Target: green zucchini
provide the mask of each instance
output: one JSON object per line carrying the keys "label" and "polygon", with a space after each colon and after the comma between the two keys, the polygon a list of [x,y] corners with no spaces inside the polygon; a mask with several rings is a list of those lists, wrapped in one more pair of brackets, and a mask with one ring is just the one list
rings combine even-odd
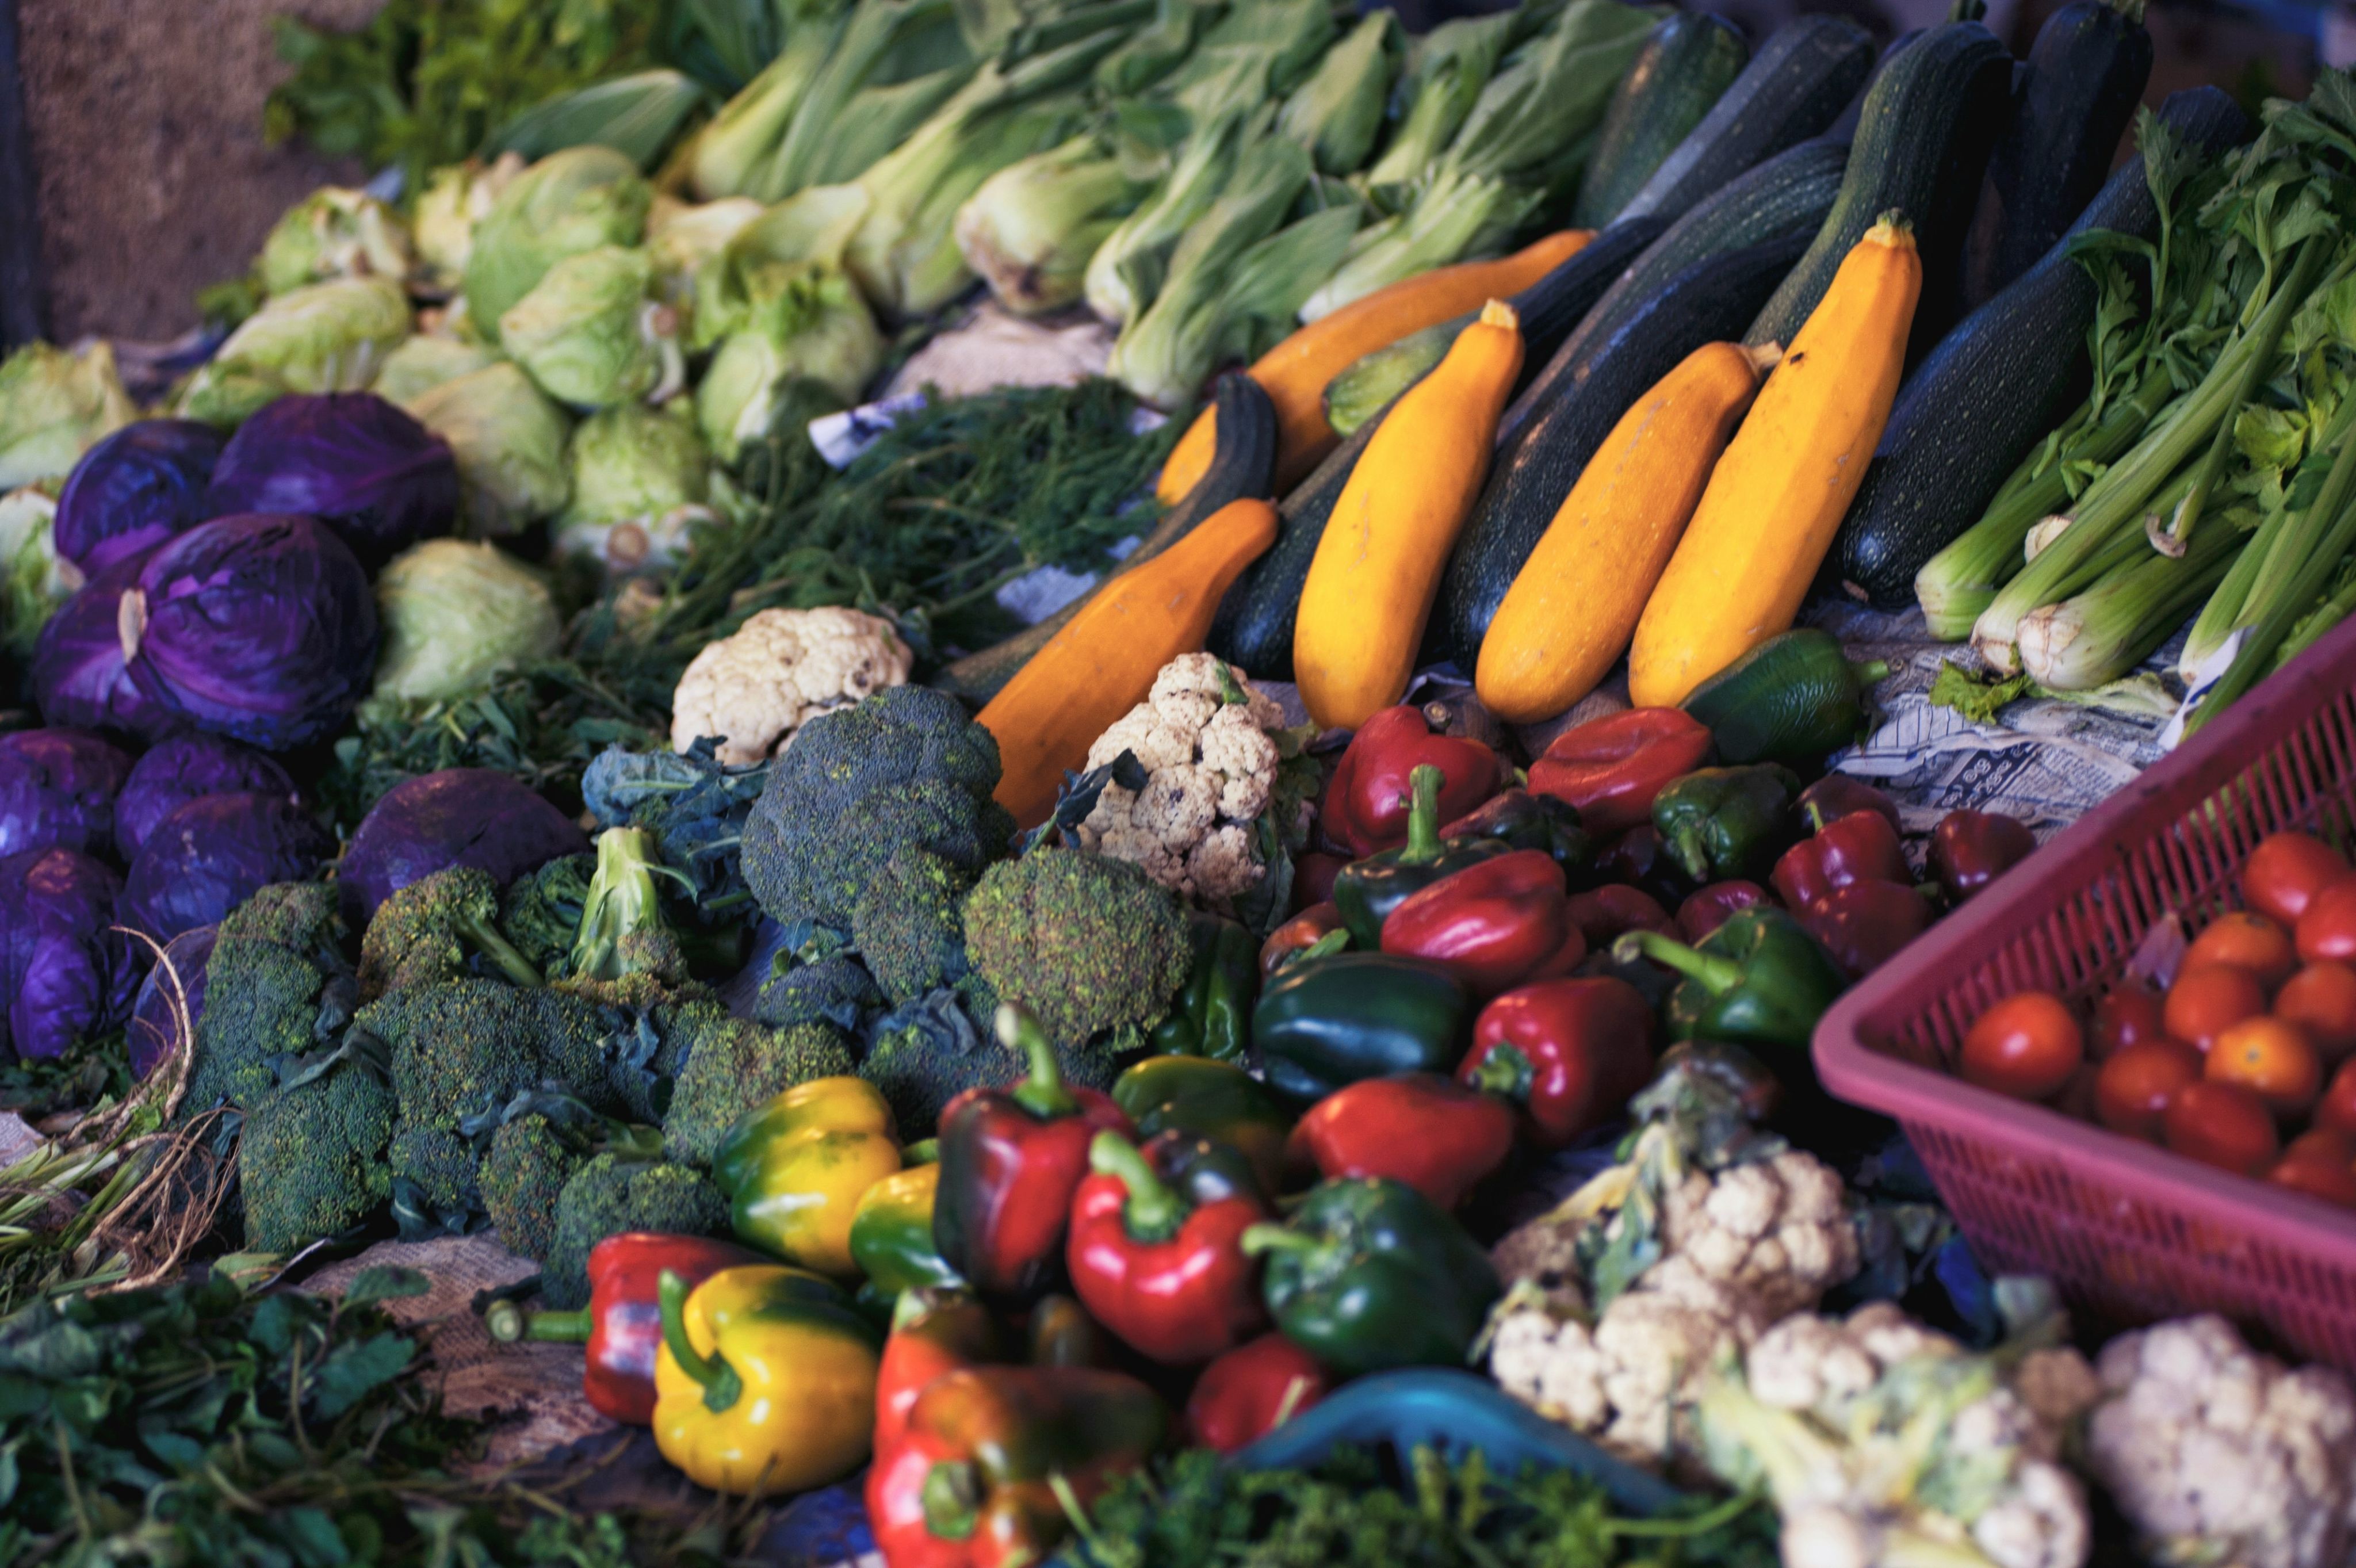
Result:
{"label": "green zucchini", "polygon": [[1747,344],[1788,343],[1822,297],[1842,261],[1880,216],[1893,209],[1912,223],[1922,266],[1922,285],[1910,343],[1910,360],[1927,350],[1954,320],[1962,242],[1977,198],[1988,156],[2009,107],[2013,59],[1983,24],[1966,20],[1933,27],[1890,58],[1864,102],[1840,196],[1811,247],[1744,338]]}
{"label": "green zucchini", "polygon": [[[1510,298],[1520,320],[1525,347],[1524,377],[1533,377],[1628,265],[1662,233],[1666,225],[1655,219],[1637,219],[1612,224],[1542,279]],[[1329,423],[1339,435],[1349,435],[1435,366],[1478,312],[1469,312],[1451,321],[1429,328],[1362,357],[1328,383],[1323,398]]]}
{"label": "green zucchini", "polygon": [[1271,548],[1245,569],[1221,603],[1206,639],[1206,648],[1258,680],[1291,681],[1294,628],[1305,580],[1329,519],[1360,456],[1383,422],[1379,413],[1361,425],[1285,498],[1279,507],[1279,535]]}
{"label": "green zucchini", "polygon": [[1870,36],[1853,20],[1833,16],[1807,16],[1787,23],[1767,38],[1731,85],[1620,210],[1619,217],[1652,216],[1676,220],[1742,173],[1827,129],[1861,88],[1875,56]]}
{"label": "green zucchini", "polygon": [[1612,221],[1734,82],[1748,62],[1749,48],[1739,29],[1719,16],[1682,10],[1667,16],[1649,35],[1614,91],[1572,209],[1571,227],[1596,229]]}
{"label": "green zucchini", "polygon": [[[1236,372],[1220,377],[1214,392],[1215,438],[1213,456],[1202,479],[1174,506],[1170,508],[1108,577],[1153,558],[1185,536],[1194,527],[1236,499],[1268,495],[1274,468],[1277,445],[1276,415],[1266,392],[1247,375]],[[1093,588],[1052,615],[996,644],[945,666],[927,682],[975,704],[985,703],[1074,617],[1093,595]]]}
{"label": "green zucchini", "polygon": [[1797,628],[1769,639],[1694,690],[1681,705],[1711,731],[1720,760],[1731,766],[1772,761],[1813,771],[1828,753],[1857,741],[1867,720],[1862,700],[1871,686],[1890,674],[1884,661],[1851,662],[1837,639],[1816,628]]}
{"label": "green zucchini", "polygon": [[1806,229],[1799,229],[1739,252],[1707,258],[1654,294],[1608,338],[1590,344],[1562,391],[1533,421],[1511,452],[1499,456],[1443,575],[1430,638],[1430,645],[1465,671],[1476,668],[1482,640],[1498,606],[1578,477],[1631,405],[1687,355],[1706,343],[1730,338],[1775,287],[1810,242]]}

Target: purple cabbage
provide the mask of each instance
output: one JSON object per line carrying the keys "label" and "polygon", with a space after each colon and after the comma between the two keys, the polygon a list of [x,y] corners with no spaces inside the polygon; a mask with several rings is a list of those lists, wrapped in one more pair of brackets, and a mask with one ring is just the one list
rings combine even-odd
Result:
{"label": "purple cabbage", "polygon": [[121,596],[136,583],[147,556],[136,555],[116,562],[95,575],[55,613],[39,632],[29,669],[33,695],[44,719],[51,725],[120,731],[153,740],[188,727],[185,719],[142,691],[127,672],[120,628]]}
{"label": "purple cabbage", "polygon": [[586,852],[591,844],[579,826],[530,789],[508,775],[486,769],[444,769],[406,780],[384,795],[358,826],[337,872],[342,912],[352,929],[362,929],[384,898],[403,886],[451,866],[479,866],[503,888],[512,878],[561,856]]}
{"label": "purple cabbage", "polygon": [[122,627],[131,677],[141,693],[199,728],[270,750],[287,750],[340,728],[369,688],[378,644],[377,613],[366,574],[352,552],[328,529],[308,517],[252,514],[213,519],[170,541],[145,558],[136,586],[123,595]]}
{"label": "purple cabbage", "polygon": [[221,453],[207,501],[213,517],[241,513],[302,514],[316,517],[335,531],[361,560],[375,565],[420,540],[450,531],[461,493],[455,457],[448,445],[398,406],[370,392],[283,396],[244,422]]}
{"label": "purple cabbage", "polygon": [[123,897],[123,922],[164,942],[195,927],[216,923],[265,884],[312,879],[337,850],[335,836],[283,794],[246,792],[208,795],[183,804],[152,831],[131,866]]}
{"label": "purple cabbage", "polygon": [[81,729],[50,727],[0,736],[0,856],[50,846],[102,853],[112,841],[117,797],[133,768],[130,757],[101,736]]}
{"label": "purple cabbage", "polygon": [[[138,989],[126,1032],[130,1068],[134,1080],[143,1080],[177,1047],[179,1033],[177,1002],[185,1001],[188,1025],[192,1029],[202,1016],[209,961],[216,941],[218,927],[208,925],[184,932],[166,945],[164,958],[147,972]],[[177,993],[166,973],[166,963],[178,978]]]}
{"label": "purple cabbage", "polygon": [[223,435],[210,424],[187,420],[160,419],[134,422],[97,443],[77,462],[61,493],[53,526],[56,553],[91,576],[124,558],[143,553],[218,511],[207,509],[206,489],[223,454]]}
{"label": "purple cabbage", "polygon": [[114,928],[123,884],[112,870],[85,853],[53,847],[0,858],[0,982],[8,988],[7,1041],[21,1058],[59,1058],[77,1040],[104,1034],[126,1019],[138,984],[140,968],[132,941]]}
{"label": "purple cabbage", "polygon": [[292,797],[296,793],[290,776],[273,757],[218,736],[194,733],[162,740],[133,764],[113,805],[114,843],[124,865],[134,862],[151,832],[170,814],[189,800],[215,794],[257,791]]}

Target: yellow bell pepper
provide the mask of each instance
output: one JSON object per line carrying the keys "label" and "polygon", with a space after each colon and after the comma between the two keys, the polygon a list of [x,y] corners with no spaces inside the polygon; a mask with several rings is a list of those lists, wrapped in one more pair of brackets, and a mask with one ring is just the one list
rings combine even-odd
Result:
{"label": "yellow bell pepper", "polygon": [[653,1433],[663,1457],[700,1485],[738,1495],[788,1493],[824,1485],[855,1470],[868,1456],[873,1429],[880,1337],[837,1285],[806,1271],[774,1265],[752,1265],[722,1271],[691,1290],[680,1274],[665,1270],[659,1285],[664,1337],[656,1360]]}
{"label": "yellow bell pepper", "polygon": [[738,1239],[796,1265],[846,1278],[858,1272],[850,1246],[850,1231],[859,1201],[872,1186],[901,1170],[902,1158],[889,1106],[873,1085],[853,1076],[821,1078],[787,1089],[739,1119],[724,1136],[712,1162],[713,1181],[732,1203],[732,1227]]}

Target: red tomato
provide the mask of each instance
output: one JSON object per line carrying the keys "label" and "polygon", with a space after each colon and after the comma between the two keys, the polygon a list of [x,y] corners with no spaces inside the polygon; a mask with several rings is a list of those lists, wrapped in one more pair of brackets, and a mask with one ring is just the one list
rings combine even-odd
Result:
{"label": "red tomato", "polygon": [[2334,1130],[2356,1138],[2356,1057],[2341,1064],[2329,1083],[2314,1114],[2315,1126]]}
{"label": "red tomato", "polygon": [[2022,992],[1998,1002],[1974,1023],[1964,1042],[1958,1064],[1961,1076],[1967,1081],[2014,1098],[2042,1100],[2064,1087],[2083,1059],[2083,1036],[2075,1017],[2057,997],[2043,992]]}
{"label": "red tomato", "polygon": [[2312,1103],[2322,1084],[2321,1062],[2298,1025],[2264,1014],[2231,1026],[2220,1035],[2206,1055],[2205,1077],[2211,1080],[2242,1084],[2257,1093],[2279,1115],[2296,1114]]}
{"label": "red tomato", "polygon": [[2258,845],[2244,867],[2241,879],[2244,902],[2253,909],[2289,927],[2299,919],[2312,897],[2324,887],[2351,875],[2351,865],[2340,853],[2323,841],[2303,832],[2285,832],[2270,835]]}
{"label": "red tomato", "polygon": [[2103,1062],[2095,1084],[2095,1114],[2101,1123],[2114,1131],[2158,1142],[2168,1106],[2178,1090],[2202,1079],[2203,1060],[2198,1050],[2178,1040],[2157,1038],[2128,1045]]}
{"label": "red tomato", "polygon": [[2268,1170],[2266,1179],[2272,1183],[2316,1197],[2343,1208],[2356,1208],[2356,1166],[2319,1158],[2286,1155]]}
{"label": "red tomato", "polygon": [[2319,891],[2308,903],[2295,927],[2297,955],[2308,962],[2356,961],[2356,877],[2350,877]]}
{"label": "red tomato", "polygon": [[2249,971],[2227,964],[2181,970],[2167,995],[2163,1016],[2169,1035],[2206,1051],[2227,1026],[2266,1011],[2266,996],[2262,983]]}
{"label": "red tomato", "polygon": [[2356,969],[2339,962],[2324,961],[2308,965],[2293,975],[2276,993],[2273,1010],[2276,1015],[2300,1024],[2327,1066],[2356,1053]]}
{"label": "red tomato", "polygon": [[2221,963],[2244,969],[2255,975],[2270,993],[2297,970],[2299,959],[2287,930],[2264,915],[2234,911],[2223,914],[2197,935],[2189,945],[2180,967],[2195,969]]}
{"label": "red tomato", "polygon": [[2244,1174],[2256,1175],[2273,1164],[2279,1147],[2273,1114],[2254,1092],[2238,1084],[2205,1080],[2185,1086],[2171,1099],[2164,1118],[2165,1139],[2169,1149],[2200,1162]]}
{"label": "red tomato", "polygon": [[2089,1053],[2098,1061],[2106,1059],[2123,1048],[2166,1036],[2164,1000],[2159,993],[2141,982],[2125,981],[2105,993],[2094,1004],[2088,1041]]}
{"label": "red tomato", "polygon": [[2315,1127],[2291,1140],[2285,1147],[2284,1158],[2323,1159],[2356,1168],[2356,1136],[2331,1128]]}

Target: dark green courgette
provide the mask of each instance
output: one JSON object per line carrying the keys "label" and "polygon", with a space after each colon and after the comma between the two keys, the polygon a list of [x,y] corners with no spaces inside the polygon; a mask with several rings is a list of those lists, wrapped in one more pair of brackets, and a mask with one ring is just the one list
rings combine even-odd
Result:
{"label": "dark green courgette", "polygon": [[[1192,490],[1166,512],[1107,576],[1116,575],[1159,554],[1223,507],[1241,498],[1267,496],[1271,483],[1277,447],[1276,416],[1266,392],[1248,376],[1237,371],[1221,377],[1214,389],[1215,446],[1208,467]],[[986,703],[1092,597],[1093,589],[1054,614],[992,646],[944,666],[928,683],[974,703]]]}
{"label": "dark green courgette", "polygon": [[1806,231],[1796,229],[1776,240],[1700,262],[1655,294],[1608,338],[1592,345],[1561,393],[1534,420],[1510,453],[1501,453],[1446,569],[1438,596],[1432,642],[1464,670],[1476,669],[1481,642],[1501,601],[1580,474],[1630,405],[1697,348],[1734,336],[1809,244]]}
{"label": "dark green courgette", "polygon": [[1962,242],[1978,195],[1987,160],[2010,102],[2012,58],[1979,22],[1952,22],[1928,30],[1893,55],[1867,95],[1849,156],[1843,189],[1811,248],[1745,335],[1747,344],[1788,343],[1823,296],[1842,260],[1882,214],[1895,210],[1912,223],[1922,266],[1922,286],[1910,341],[1910,358],[1927,351],[1953,320]]}
{"label": "dark green courgette", "polygon": [[1827,128],[1861,87],[1875,55],[1869,35],[1854,21],[1832,16],[1807,16],[1787,23],[1768,38],[1735,81],[1621,209],[1620,217],[1680,218],[1737,177]]}
{"label": "dark green courgette", "polygon": [[[1525,348],[1524,378],[1532,378],[1623,271],[1667,226],[1656,219],[1636,219],[1612,224],[1565,262],[1510,300],[1520,320]],[[1478,312],[1469,312],[1452,320],[1424,329],[1360,358],[1329,382],[1323,397],[1330,424],[1346,437],[1436,365]]]}
{"label": "dark green courgette", "polygon": [[[1904,383],[1836,546],[1832,562],[1847,592],[1881,608],[1901,609],[1914,603],[1916,575],[1925,563],[1977,521],[2007,478],[2082,396],[2087,373],[2085,340],[2097,304],[2097,287],[2080,261],[2068,254],[2067,235],[2022,276],[1957,326]],[[2248,139],[2253,127],[2231,99],[2213,87],[2172,94],[2158,116],[2188,145],[2211,154]],[[2068,232],[2099,229],[2148,240],[2157,231],[2157,213],[2139,158],[2114,173]]]}
{"label": "dark green courgette", "polygon": [[1279,505],[1279,537],[1267,553],[1247,566],[1223,599],[1206,639],[1206,648],[1257,680],[1291,681],[1294,628],[1304,583],[1327,522],[1358,460],[1383,420],[1378,413],[1330,454]]}
{"label": "dark green courgette", "polygon": [[1769,639],[1694,690],[1681,706],[1711,731],[1720,760],[1733,766],[1772,761],[1813,771],[1832,750],[1856,742],[1867,720],[1862,701],[1871,686],[1890,674],[1886,661],[1850,661],[1837,638],[1816,628],[1797,628]]}
{"label": "dark green courgette", "polygon": [[1682,10],[1665,18],[1646,39],[1615,90],[1601,125],[1596,149],[1583,177],[1569,219],[1573,227],[1600,228],[1613,220],[1741,74],[1750,54],[1740,30],[1719,16]]}
{"label": "dark green courgette", "polygon": [[2039,32],[2027,60],[2028,81],[2009,127],[1993,151],[1987,175],[1987,194],[1965,252],[1963,298],[1965,308],[1976,308],[2039,262],[2102,186],[2151,74],[2154,44],[2141,19],[2144,0],[2073,0],[2054,12]]}

